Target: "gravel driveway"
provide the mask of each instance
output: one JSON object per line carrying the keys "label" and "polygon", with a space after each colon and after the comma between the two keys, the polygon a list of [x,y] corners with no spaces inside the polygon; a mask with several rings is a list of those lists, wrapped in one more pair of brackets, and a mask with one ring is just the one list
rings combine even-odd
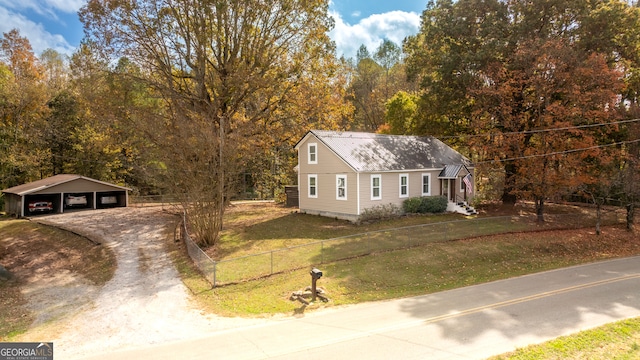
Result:
{"label": "gravel driveway", "polygon": [[[183,285],[175,268],[165,252],[164,243],[173,229],[177,219],[158,208],[117,208],[113,209],[75,212],[42,217],[37,221],[76,231],[111,247],[116,255],[118,265],[114,276],[104,287],[96,289],[76,281],[70,281],[65,285],[56,284],[55,294],[72,300],[80,292],[91,299],[78,304],[81,310],[69,320],[65,320],[55,338],[45,340],[54,342],[56,359],[75,359],[93,355],[98,351],[108,351],[145,346],[207,335],[220,330],[261,323],[264,319],[225,318],[202,314],[189,302],[189,290]],[[51,292],[45,291],[39,296],[33,295],[34,308],[46,308],[47,297],[51,298]],[[67,290],[61,291],[60,286]]]}

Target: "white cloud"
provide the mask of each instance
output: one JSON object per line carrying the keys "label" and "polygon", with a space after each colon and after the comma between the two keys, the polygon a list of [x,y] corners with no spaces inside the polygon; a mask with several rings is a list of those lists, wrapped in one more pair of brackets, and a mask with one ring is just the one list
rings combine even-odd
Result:
{"label": "white cloud", "polygon": [[364,44],[371,53],[375,51],[385,38],[388,39],[401,46],[405,37],[416,34],[419,30],[420,26],[420,15],[412,12],[397,11],[393,11],[382,14],[376,14],[360,20],[357,24],[353,25],[346,23],[337,12],[329,12],[335,21],[335,27],[329,34],[332,39],[336,44],[338,57],[343,55],[347,58],[354,58],[359,47]]}
{"label": "white cloud", "polygon": [[62,35],[49,33],[44,29],[43,25],[31,21],[21,14],[15,13],[1,6],[0,7],[0,33],[7,33],[15,28],[19,30],[22,37],[26,37],[31,44],[34,53],[38,56],[47,48],[51,48],[62,54],[69,55],[76,49],[68,43]]}
{"label": "white cloud", "polygon": [[56,12],[75,13],[83,6],[86,0],[7,0],[0,0],[0,7],[11,9],[18,12],[26,10],[30,10],[41,15],[45,15],[55,19],[56,15]]}
{"label": "white cloud", "polygon": [[55,10],[58,10],[67,13],[77,13],[80,8],[86,3],[86,0],[42,0],[46,7],[47,6]]}

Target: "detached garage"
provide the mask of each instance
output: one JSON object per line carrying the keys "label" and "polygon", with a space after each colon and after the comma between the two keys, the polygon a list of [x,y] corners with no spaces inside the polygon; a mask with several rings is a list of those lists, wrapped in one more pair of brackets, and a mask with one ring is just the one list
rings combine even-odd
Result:
{"label": "detached garage", "polygon": [[97,209],[111,207],[126,207],[128,203],[128,188],[111,184],[79,175],[67,174],[61,174],[40,180],[6,189],[2,191],[5,195],[5,210],[8,214],[23,217],[45,212],[62,213],[70,209],[76,208]]}

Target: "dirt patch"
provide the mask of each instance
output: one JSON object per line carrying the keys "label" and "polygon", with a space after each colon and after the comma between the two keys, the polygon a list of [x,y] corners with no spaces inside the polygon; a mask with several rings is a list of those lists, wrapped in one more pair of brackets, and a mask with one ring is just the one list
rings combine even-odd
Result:
{"label": "dirt patch", "polygon": [[53,228],[31,223],[27,221],[5,219],[0,224],[0,261],[10,274],[10,278],[0,282],[3,294],[2,299],[4,324],[0,325],[0,334],[7,336],[12,333],[23,331],[27,326],[37,326],[52,320],[61,318],[88,303],[92,294],[98,286],[102,285],[112,277],[115,267],[115,256],[108,248],[97,246],[84,238]]}
{"label": "dirt patch", "polygon": [[[90,355],[96,348],[124,349],[202,336],[213,331],[255,323],[260,320],[231,319],[204,315],[190,303],[189,295],[165,250],[166,242],[172,240],[173,227],[178,219],[158,208],[123,208],[80,212],[41,217],[37,221],[69,229],[99,241],[112,250],[117,260],[117,268],[112,278],[101,287],[74,277],[68,272],[48,268],[34,273],[50,274],[57,273],[56,277],[47,277],[46,281],[25,284],[23,292],[30,308],[38,317],[50,311],[50,306],[44,297],[66,305],[61,310],[66,316],[56,316],[57,321],[34,327],[18,339],[26,341],[51,341],[55,343],[57,356],[67,359],[80,358]],[[44,296],[33,296],[39,292]]]}

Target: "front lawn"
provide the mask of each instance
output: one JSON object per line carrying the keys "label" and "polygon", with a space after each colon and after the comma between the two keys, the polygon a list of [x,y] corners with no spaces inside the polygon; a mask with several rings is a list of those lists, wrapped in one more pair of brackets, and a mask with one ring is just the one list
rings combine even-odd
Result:
{"label": "front lawn", "polygon": [[[600,260],[640,254],[640,238],[636,235],[625,231],[622,225],[604,226],[602,235],[597,236],[592,227],[575,230],[546,230],[551,224],[540,226],[535,232],[518,232],[428,243],[401,250],[381,250],[368,255],[317,265],[325,274],[318,284],[326,289],[331,300],[328,304],[317,304],[313,306],[331,306],[419,295],[531,273]],[[214,313],[232,316],[250,316],[301,311],[301,303],[289,301],[290,293],[310,285],[309,267],[288,271],[259,279],[213,289],[195,270],[179,244],[172,244],[172,249],[186,284],[205,308]],[[257,249],[271,249],[295,238],[302,238],[308,230],[307,241],[360,232],[439,220],[450,220],[452,215],[440,215],[432,217],[409,217],[360,226],[325,218],[291,213],[284,208],[280,214],[271,208],[272,217],[262,215],[255,223],[244,217],[241,224],[227,223],[225,237],[221,244],[222,252],[231,243],[235,256],[242,252],[248,254]],[[296,217],[297,222],[286,222],[283,218]]]}
{"label": "front lawn", "polygon": [[[356,225],[348,222],[324,217],[300,214],[272,203],[244,203],[232,206],[227,213],[224,231],[215,247],[207,249],[209,257],[216,261],[215,268],[209,266],[206,277],[217,286],[241,282],[285,272],[383,252],[425,246],[431,243],[489,235],[591,226],[596,223],[587,209],[573,206],[549,206],[550,213],[543,224],[538,223],[531,207],[526,204],[514,207],[483,209],[481,215],[467,218],[458,214],[415,215]],[[619,213],[614,211],[606,214],[606,223],[616,223]]]}
{"label": "front lawn", "polygon": [[230,259],[272,250],[302,245],[328,239],[390,228],[410,226],[420,224],[458,220],[463,217],[455,214],[444,214],[416,216],[411,216],[357,225],[350,222],[324,217],[301,214],[291,208],[287,208],[277,204],[266,202],[246,203],[233,205],[225,211],[224,227],[218,245],[214,248],[208,249],[207,253],[215,260],[221,260]]}

